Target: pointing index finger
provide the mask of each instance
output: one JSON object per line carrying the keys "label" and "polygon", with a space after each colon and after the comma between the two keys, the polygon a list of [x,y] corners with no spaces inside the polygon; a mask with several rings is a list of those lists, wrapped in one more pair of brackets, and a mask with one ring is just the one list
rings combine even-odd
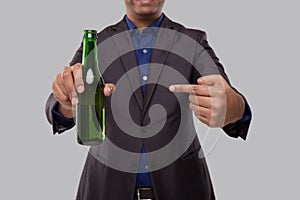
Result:
{"label": "pointing index finger", "polygon": [[211,96],[211,94],[208,86],[206,85],[202,85],[184,84],[180,84],[176,85],[171,85],[169,88],[170,91],[173,92],[186,93],[194,95],[203,96]]}
{"label": "pointing index finger", "polygon": [[184,93],[194,94],[196,90],[195,86],[196,86],[198,85],[186,84],[178,84],[176,85],[171,85],[169,88],[170,91],[173,92],[178,93],[176,92],[181,93],[179,92]]}

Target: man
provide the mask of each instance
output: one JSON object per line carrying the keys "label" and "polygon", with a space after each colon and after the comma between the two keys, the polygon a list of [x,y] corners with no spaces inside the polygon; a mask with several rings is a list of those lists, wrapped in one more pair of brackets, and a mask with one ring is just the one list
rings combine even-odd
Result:
{"label": "man", "polygon": [[[122,170],[112,164],[119,161],[123,163],[132,158],[126,157],[123,161],[106,142],[100,147],[91,148],[86,161],[81,178],[76,199],[81,200],[152,199],[165,200],[169,199],[173,200],[192,199],[211,200],[216,198],[213,189],[205,159],[201,154],[201,148],[195,133],[193,121],[193,114],[203,123],[210,127],[221,127],[230,136],[246,139],[247,133],[251,119],[251,111],[244,97],[232,88],[221,64],[207,42],[205,33],[201,31],[188,29],[172,21],[162,13],[164,0],[125,0],[126,8],[126,16],[120,22],[101,31],[98,35],[99,52],[105,52],[100,54],[99,63],[106,63],[107,55],[118,54],[119,56],[102,69],[104,80],[109,83],[104,88],[106,112],[106,133],[109,140],[118,147],[129,152],[141,153],[139,162],[131,165],[138,171]],[[84,83],[80,75],[82,50],[81,46],[68,67],[58,74],[52,86],[53,92],[47,101],[46,112],[48,119],[53,125],[53,131],[59,133],[74,127],[74,108],[78,102],[77,93],[84,92]],[[132,135],[121,126],[116,118],[120,118],[130,124],[129,117],[143,133],[140,138]],[[195,50],[183,47],[189,41],[185,36],[193,40],[199,48]],[[184,48],[183,54],[192,55],[185,60],[173,52],[180,52],[180,48]],[[154,154],[165,147],[172,144],[171,150],[167,150],[165,154]],[[150,109],[157,104],[163,105],[165,111]],[[122,108],[127,107],[130,116],[123,117]],[[124,46],[133,47],[133,51],[121,52]],[[109,50],[100,46],[105,42],[109,43]],[[162,121],[163,126],[154,134],[156,127]],[[175,155],[179,155],[170,162],[164,162]],[[124,96],[128,93],[132,94],[127,101]],[[100,154],[110,161],[106,163]],[[173,143],[178,134],[181,138]],[[155,31],[159,27],[166,31]],[[212,67],[211,60],[216,68],[211,71]],[[162,64],[157,66],[149,63],[157,63]],[[124,80],[121,84],[117,84],[120,79]],[[118,117],[113,114],[117,109]],[[156,45],[166,47],[159,49]],[[180,75],[175,78],[177,71]],[[144,40],[149,43],[143,45]],[[167,119],[162,119],[161,114]],[[192,64],[187,61],[193,60]]]}

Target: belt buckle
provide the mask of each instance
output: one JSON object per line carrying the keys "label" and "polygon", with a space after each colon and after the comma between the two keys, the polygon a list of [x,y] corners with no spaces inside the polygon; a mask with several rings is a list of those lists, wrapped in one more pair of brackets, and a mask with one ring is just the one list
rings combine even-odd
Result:
{"label": "belt buckle", "polygon": [[137,200],[151,200],[153,199],[148,199],[140,198],[140,191],[143,190],[151,190],[151,188],[136,188],[137,192]]}

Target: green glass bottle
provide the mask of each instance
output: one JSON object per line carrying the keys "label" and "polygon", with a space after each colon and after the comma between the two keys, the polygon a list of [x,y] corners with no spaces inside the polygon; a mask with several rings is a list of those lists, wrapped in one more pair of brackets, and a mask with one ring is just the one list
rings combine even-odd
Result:
{"label": "green glass bottle", "polygon": [[77,139],[78,143],[84,145],[95,145],[99,144],[105,140],[105,116],[104,95],[103,91],[104,87],[104,81],[98,67],[97,35],[97,31],[93,30],[84,30],[83,50],[82,71],[82,76],[84,84],[84,92],[78,95],[79,102],[76,108],[76,117]]}

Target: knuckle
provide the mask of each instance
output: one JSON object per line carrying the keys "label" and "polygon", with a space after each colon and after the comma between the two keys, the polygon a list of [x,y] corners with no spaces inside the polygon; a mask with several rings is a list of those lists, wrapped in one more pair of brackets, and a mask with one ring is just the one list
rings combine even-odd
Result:
{"label": "knuckle", "polygon": [[55,91],[56,89],[56,84],[55,80],[52,84],[52,90]]}
{"label": "knuckle", "polygon": [[82,66],[82,64],[81,63],[77,63],[72,66],[74,67],[78,67],[78,68]]}
{"label": "knuckle", "polygon": [[193,111],[193,104],[191,103],[190,102],[189,106],[192,111]]}
{"label": "knuckle", "polygon": [[200,108],[198,106],[194,106],[194,112],[200,115]]}
{"label": "knuckle", "polygon": [[212,104],[212,109],[213,107],[214,112],[220,112],[225,109],[224,108],[225,106],[223,105],[225,105],[223,101],[216,101],[216,102]]}
{"label": "knuckle", "polygon": [[65,102],[69,99],[64,95],[60,94],[57,94],[56,96],[58,101],[59,100],[61,102]]}
{"label": "knuckle", "polygon": [[201,116],[197,113],[194,113],[195,117],[199,119],[200,121],[202,119],[203,120]]}
{"label": "knuckle", "polygon": [[198,119],[203,123],[207,125],[209,125],[207,121],[202,118]]}
{"label": "knuckle", "polygon": [[60,95],[54,92],[53,94],[56,100],[60,100]]}
{"label": "knuckle", "polygon": [[57,94],[54,90],[53,95],[56,100],[59,100],[59,94]]}
{"label": "knuckle", "polygon": [[196,106],[192,103],[190,103],[190,107],[191,111],[192,111],[196,114],[200,113],[199,112],[197,106]]}
{"label": "knuckle", "polygon": [[62,74],[62,76],[64,79],[68,78],[71,74],[69,70],[65,70]]}
{"label": "knuckle", "polygon": [[198,119],[203,118],[200,114],[197,114],[196,116]]}
{"label": "knuckle", "polygon": [[71,67],[73,71],[77,72],[82,66],[82,64],[78,63],[77,63],[72,66]]}
{"label": "knuckle", "polygon": [[197,98],[194,94],[190,94],[189,97],[189,101],[195,103],[195,104],[198,103]]}
{"label": "knuckle", "polygon": [[75,90],[76,89],[72,90],[71,94],[70,94],[72,98],[75,97],[77,97],[77,94]]}
{"label": "knuckle", "polygon": [[219,104],[215,104],[213,107],[215,111],[216,112],[220,110],[221,109],[221,105]]}
{"label": "knuckle", "polygon": [[53,97],[57,100],[58,99],[56,94],[57,93],[53,92]]}
{"label": "knuckle", "polygon": [[196,93],[198,89],[198,85],[191,85],[191,88],[194,94]]}
{"label": "knuckle", "polygon": [[68,66],[65,66],[64,69],[64,71],[68,71],[72,70],[72,68]]}
{"label": "knuckle", "polygon": [[54,98],[60,102],[67,102],[68,100],[68,98],[64,95],[60,93],[58,93],[58,92],[54,90],[53,93]]}
{"label": "knuckle", "polygon": [[61,74],[57,74],[55,77],[55,81],[59,81],[61,78]]}
{"label": "knuckle", "polygon": [[221,97],[225,95],[225,91],[221,88],[220,87],[217,91],[216,89],[216,93],[218,96],[222,96]]}
{"label": "knuckle", "polygon": [[209,127],[210,127],[210,123],[207,119],[203,118],[202,121],[202,122],[208,126]]}

